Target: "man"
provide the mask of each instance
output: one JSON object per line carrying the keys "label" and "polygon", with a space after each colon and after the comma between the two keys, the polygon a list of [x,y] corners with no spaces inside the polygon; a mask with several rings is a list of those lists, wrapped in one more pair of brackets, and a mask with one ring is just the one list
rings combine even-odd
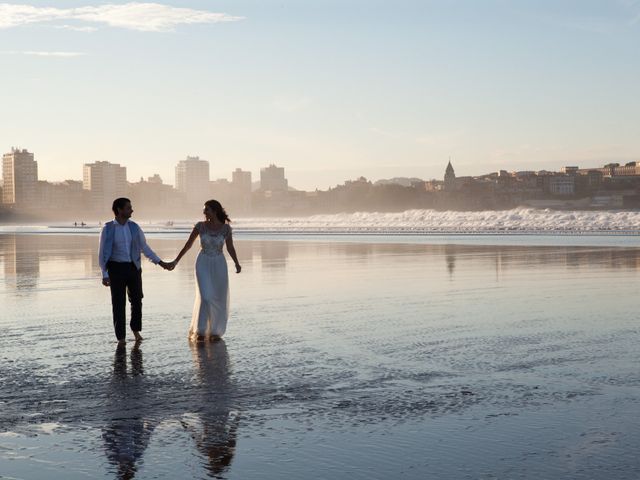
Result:
{"label": "man", "polygon": [[129,220],[133,212],[130,200],[126,198],[118,198],[113,202],[112,209],[116,218],[111,222],[106,222],[101,232],[99,254],[99,262],[102,272],[102,285],[110,287],[111,293],[114,329],[119,344],[124,344],[126,336],[126,296],[127,292],[131,308],[131,315],[130,326],[137,341],[141,341],[142,300],[143,296],[141,272],[141,252],[155,264],[159,265],[166,269],[171,268],[157,256],[147,244],[144,234],[139,226],[134,222]]}

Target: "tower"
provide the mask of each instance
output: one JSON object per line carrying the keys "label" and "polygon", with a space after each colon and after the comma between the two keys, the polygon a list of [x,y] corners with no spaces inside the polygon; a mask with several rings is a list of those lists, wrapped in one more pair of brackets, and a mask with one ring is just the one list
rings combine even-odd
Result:
{"label": "tower", "polygon": [[105,161],[98,161],[93,163],[83,165],[83,189],[90,192],[91,204],[93,207],[102,209],[109,207],[115,198],[125,196],[127,191],[126,167]]}
{"label": "tower", "polygon": [[444,180],[444,191],[454,191],[456,188],[456,179],[454,170],[450,161],[450,159],[445,171]]}
{"label": "tower", "polygon": [[3,155],[3,163],[2,168],[3,178],[2,203],[16,206],[32,206],[36,200],[38,179],[38,172],[37,163],[34,159],[34,154],[29,152],[25,149],[20,150],[12,147],[12,151]]}
{"label": "tower", "polygon": [[185,160],[179,161],[175,169],[175,175],[176,189],[183,194],[188,205],[201,204],[208,200],[210,193],[210,188],[209,181],[210,177],[209,162],[198,157],[189,157]]}

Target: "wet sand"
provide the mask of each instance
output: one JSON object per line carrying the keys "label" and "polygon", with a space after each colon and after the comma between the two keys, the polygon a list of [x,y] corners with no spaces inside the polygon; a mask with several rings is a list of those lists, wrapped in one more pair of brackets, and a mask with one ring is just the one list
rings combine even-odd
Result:
{"label": "wet sand", "polygon": [[[96,237],[69,235],[20,235],[0,234],[0,478],[367,478],[510,478],[637,479],[640,468],[638,415],[640,400],[638,297],[640,249],[598,246],[454,245],[328,241],[320,237],[290,240],[236,239],[244,272],[230,275],[231,316],[225,341],[203,346],[189,345],[186,336],[193,303],[193,250],[173,273],[144,264],[143,343],[118,349],[113,338],[108,290],[100,285]],[[183,241],[153,238],[149,241],[162,258],[171,259]]]}

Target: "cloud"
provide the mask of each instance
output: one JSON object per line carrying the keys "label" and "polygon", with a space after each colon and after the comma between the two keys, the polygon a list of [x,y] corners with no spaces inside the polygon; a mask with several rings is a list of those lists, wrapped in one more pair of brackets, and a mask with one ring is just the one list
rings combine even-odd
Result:
{"label": "cloud", "polygon": [[244,18],[230,15],[186,8],[181,8],[155,3],[145,3],[131,2],[124,4],[111,4],[73,8],[62,8],[42,7],[20,4],[0,4],[0,28],[11,28],[36,23],[72,20],[103,24],[113,27],[148,32],[164,32],[173,31],[178,25],[205,24],[238,21]]}
{"label": "cloud", "polygon": [[94,32],[98,30],[98,28],[89,26],[84,27],[64,24],[66,25],[57,25],[53,28],[79,32],[90,33]]}
{"label": "cloud", "polygon": [[86,54],[81,52],[57,51],[6,51],[1,53],[7,55],[27,55],[31,56],[54,57],[76,57],[83,56]]}

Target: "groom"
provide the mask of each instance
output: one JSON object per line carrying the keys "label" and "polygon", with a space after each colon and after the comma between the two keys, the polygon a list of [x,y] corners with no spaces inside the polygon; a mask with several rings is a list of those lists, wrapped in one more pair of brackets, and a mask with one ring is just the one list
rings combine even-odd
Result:
{"label": "groom", "polygon": [[140,333],[142,326],[142,300],[143,296],[141,272],[141,252],[154,263],[168,270],[170,266],[159,258],[147,244],[144,234],[139,226],[134,222],[129,220],[133,212],[130,200],[126,198],[118,198],[113,202],[112,209],[116,218],[111,222],[106,222],[101,232],[99,252],[99,264],[102,271],[102,284],[110,288],[111,292],[113,319],[115,334],[120,344],[124,344],[126,336],[126,293],[131,305],[131,315],[130,326],[137,342],[143,339]]}

